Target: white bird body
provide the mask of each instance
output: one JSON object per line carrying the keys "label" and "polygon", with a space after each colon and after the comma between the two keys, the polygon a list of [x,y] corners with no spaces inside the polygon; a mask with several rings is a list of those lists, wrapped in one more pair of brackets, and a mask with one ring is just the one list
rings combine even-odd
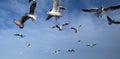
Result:
{"label": "white bird body", "polygon": [[51,10],[47,12],[48,16],[46,19],[47,20],[48,20],[53,17],[56,17],[56,20],[61,17],[62,17],[62,15],[61,11],[67,9],[65,7],[59,6],[60,0],[54,0],[53,5],[53,6],[52,10]]}
{"label": "white bird body", "polygon": [[59,12],[51,11],[46,14],[56,17],[61,17],[63,15]]}
{"label": "white bird body", "polygon": [[33,20],[31,21],[36,21],[37,19],[35,15],[33,14],[28,14],[28,18],[29,17]]}

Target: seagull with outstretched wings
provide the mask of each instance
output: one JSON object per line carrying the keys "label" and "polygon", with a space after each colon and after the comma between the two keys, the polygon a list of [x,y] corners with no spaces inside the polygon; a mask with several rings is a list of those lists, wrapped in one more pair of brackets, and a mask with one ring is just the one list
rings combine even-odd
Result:
{"label": "seagull with outstretched wings", "polygon": [[77,26],[79,27],[71,27],[71,30],[72,28],[75,32],[76,34],[79,30],[79,29],[82,25]]}
{"label": "seagull with outstretched wings", "polygon": [[82,9],[82,11],[87,12],[97,12],[94,14],[98,17],[102,17],[102,13],[107,11],[111,11],[115,10],[120,9],[120,5],[116,5],[118,6],[112,6],[104,8],[104,7],[97,8],[89,9]]}
{"label": "seagull with outstretched wings", "polygon": [[73,49],[68,49],[67,52],[75,52],[75,50]]}
{"label": "seagull with outstretched wings", "polygon": [[24,37],[24,35],[20,33],[21,34],[15,34],[13,35],[18,36],[22,38]]}
{"label": "seagull with outstretched wings", "polygon": [[53,17],[55,17],[57,21],[60,17],[62,17],[61,11],[67,9],[65,7],[61,6],[59,6],[60,0],[54,0],[53,4],[53,8],[51,9],[47,12],[48,16],[46,19],[47,20],[48,20]]}
{"label": "seagull with outstretched wings", "polygon": [[63,23],[61,26],[57,25],[56,25],[51,28],[58,28],[60,32],[61,30],[62,32],[63,27],[67,25],[69,25],[69,23],[67,22]]}
{"label": "seagull with outstretched wings", "polygon": [[52,54],[59,54],[60,52],[60,50],[56,50],[52,51]]}
{"label": "seagull with outstretched wings", "polygon": [[33,1],[32,6],[31,4],[29,13],[27,13],[18,20],[14,19],[14,23],[20,27],[18,28],[24,28],[24,23],[29,19],[36,20],[36,15],[35,17],[34,13],[36,6],[36,1]]}
{"label": "seagull with outstretched wings", "polygon": [[85,45],[92,48],[93,47],[97,45],[98,44],[88,44],[90,45]]}

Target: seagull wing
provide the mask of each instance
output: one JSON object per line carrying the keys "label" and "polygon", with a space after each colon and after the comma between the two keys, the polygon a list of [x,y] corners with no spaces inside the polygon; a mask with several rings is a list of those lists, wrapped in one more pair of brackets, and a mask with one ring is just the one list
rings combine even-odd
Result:
{"label": "seagull wing", "polygon": [[59,1],[61,0],[54,0],[52,11],[57,11],[59,8]]}
{"label": "seagull wing", "polygon": [[79,27],[83,26],[81,25],[77,26]]}
{"label": "seagull wing", "polygon": [[64,26],[71,24],[67,22],[63,24],[61,25]]}
{"label": "seagull wing", "polygon": [[109,16],[108,17],[107,15],[107,19],[111,24],[112,20]]}
{"label": "seagull wing", "polygon": [[51,28],[60,28],[58,27],[60,26],[56,25]]}
{"label": "seagull wing", "polygon": [[77,29],[73,27],[70,28],[76,31],[74,32],[77,32]]}
{"label": "seagull wing", "polygon": [[34,13],[36,6],[36,1],[33,1],[32,5],[30,7],[30,11],[29,12],[30,14],[34,14]]}
{"label": "seagull wing", "polygon": [[92,46],[95,46],[97,44],[92,44]]}
{"label": "seagull wing", "polygon": [[66,8],[62,6],[59,6],[60,10],[66,10]]}
{"label": "seagull wing", "polygon": [[19,36],[19,34],[14,34],[15,36]]}
{"label": "seagull wing", "polygon": [[97,12],[99,10],[97,9],[82,9],[82,11],[87,12]]}
{"label": "seagull wing", "polygon": [[49,16],[45,19],[48,20],[54,16],[48,15]]}
{"label": "seagull wing", "polygon": [[62,10],[66,10],[66,8],[62,6],[59,6],[59,9],[56,11],[61,12]]}
{"label": "seagull wing", "polygon": [[120,8],[120,5],[116,5],[118,6],[113,6],[105,8],[104,7],[104,11],[110,11],[115,10]]}
{"label": "seagull wing", "polygon": [[23,16],[22,16],[20,20],[22,24],[27,20],[30,18],[26,15],[25,15]]}

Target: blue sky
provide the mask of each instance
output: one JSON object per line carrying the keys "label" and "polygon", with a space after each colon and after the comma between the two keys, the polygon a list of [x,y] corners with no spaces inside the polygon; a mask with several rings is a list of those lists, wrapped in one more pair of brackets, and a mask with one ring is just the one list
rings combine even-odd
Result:
{"label": "blue sky", "polygon": [[[114,19],[119,21],[120,19],[120,10],[118,10],[111,12],[106,12],[104,13],[102,18],[98,18],[93,14],[95,13],[86,13],[81,11],[81,9],[90,8],[96,8],[102,6],[106,7],[118,5],[120,4],[120,0],[61,0],[60,5],[64,6],[68,9],[62,12],[63,16],[57,21],[53,18],[52,17],[49,21],[45,21],[45,20],[47,16],[46,12],[50,9],[52,8],[52,6],[53,0],[37,0],[37,5],[35,14],[37,15],[37,21],[33,22],[32,23],[31,19],[26,22],[25,25],[24,29],[20,29],[13,23],[13,19],[18,19],[22,16],[27,12],[29,11],[29,6],[32,4],[29,4],[27,0],[0,0],[0,46],[0,59],[120,59],[120,34],[120,25],[108,25],[106,18],[107,15]],[[64,22],[70,22],[70,25],[66,26],[61,32],[56,29],[52,29],[51,27],[56,24],[61,24]],[[70,29],[70,27],[75,26],[79,26],[77,25],[82,25],[79,32],[78,33],[74,33],[73,30]],[[13,35],[17,33],[22,33],[26,36],[24,38],[16,37]],[[89,43],[97,43],[97,45],[93,48],[86,47],[87,44],[91,44]],[[61,53],[56,55],[52,54],[53,49],[54,50],[59,50],[57,49],[62,50],[59,52]],[[74,49],[78,52],[71,53],[67,53],[66,50],[68,49]],[[32,47],[31,48],[25,47],[30,43]],[[80,43],[76,41],[81,40],[84,42],[82,43]]]}

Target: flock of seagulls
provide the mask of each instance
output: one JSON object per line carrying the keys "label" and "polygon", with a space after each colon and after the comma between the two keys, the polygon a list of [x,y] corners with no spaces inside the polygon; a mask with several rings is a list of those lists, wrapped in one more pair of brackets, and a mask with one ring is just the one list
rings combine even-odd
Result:
{"label": "flock of seagulls", "polygon": [[[36,21],[37,19],[37,17],[35,15],[35,11],[37,3],[36,0],[30,0],[27,2],[31,3],[32,1],[31,7],[30,5],[30,9],[28,13],[24,13],[26,14],[24,15],[18,20],[14,19],[14,23],[21,29],[25,28],[24,27],[24,23],[29,19],[32,19],[32,21]],[[59,5],[60,1],[61,0],[53,0],[53,6],[47,13],[48,17],[47,15],[46,21],[52,18],[53,17],[55,17],[56,21],[61,17],[62,17],[62,13],[60,13],[64,10],[66,10],[66,8],[62,6]],[[116,5],[118,6],[105,7],[107,8],[102,7],[98,8],[86,9],[82,9],[82,11],[87,12],[95,12],[95,15],[98,17],[102,17],[102,15],[104,12],[111,11],[115,10],[120,9],[120,5]],[[57,24],[51,27],[54,28],[52,29],[56,28],[60,31],[61,31],[64,29],[62,28],[70,24],[69,22],[66,22],[61,25],[57,25]],[[107,17],[108,23],[109,25],[114,24],[120,24],[120,21],[116,21],[112,20],[108,15]],[[71,27],[70,29],[74,30],[75,33],[78,33],[79,29],[82,25],[80,25],[76,27]],[[96,44],[87,44],[89,45],[85,45],[91,48],[94,48],[92,47],[96,46]],[[56,50],[51,53],[55,54],[59,54],[60,50]],[[15,34],[13,35],[18,36],[22,38],[23,37],[25,36],[22,34]],[[75,50],[73,49],[68,49],[67,52],[75,52]],[[30,48],[31,46],[31,44],[29,44],[26,46]],[[78,40],[78,42],[81,42],[81,40]]]}
{"label": "flock of seagulls", "polygon": [[[118,6],[112,6],[104,8],[104,7],[97,8],[87,9],[82,9],[82,11],[87,12],[95,12],[95,15],[98,17],[102,17],[102,15],[104,12],[117,10],[118,9],[120,9],[120,5],[116,5]],[[120,24],[120,21],[116,21],[112,20],[108,15],[107,17],[108,23],[109,25],[116,24]]]}
{"label": "flock of seagulls", "polygon": [[[37,18],[34,13],[35,13],[36,6],[37,4],[36,0],[31,0],[27,1],[30,3],[31,2],[33,3],[31,4],[29,12],[25,13],[25,15],[24,15],[18,20],[14,19],[14,23],[18,26],[20,27],[18,28],[24,28],[24,24],[28,19],[32,19],[34,22]],[[48,20],[53,17],[57,18],[55,19],[58,20],[61,16],[62,18],[62,13],[60,13],[64,10],[66,10],[66,8],[62,6],[60,6],[60,0],[53,0],[53,6],[52,7],[47,13],[48,16],[47,16],[46,20]],[[116,5],[118,6],[112,6],[104,8],[105,7],[96,8],[86,9],[82,9],[82,11],[87,12],[95,12],[95,15],[98,17],[102,17],[102,15],[104,12],[111,11],[115,10],[120,9],[120,5]],[[109,24],[120,24],[119,21],[112,21],[112,20],[108,15],[107,18],[109,22]],[[62,31],[62,27],[65,25],[61,25],[61,26],[56,25],[51,28],[57,28],[61,31]],[[75,30],[75,34],[76,33],[78,32],[78,28],[71,27],[73,28],[70,28]]]}
{"label": "flock of seagulls", "polygon": [[[80,51],[75,49],[71,48],[73,49],[70,49],[64,50],[69,53],[74,53]],[[92,48],[96,46],[98,44],[94,43],[89,43],[91,44],[85,44],[86,47],[88,47]],[[53,49],[52,54],[60,54],[60,52],[62,52],[60,49],[58,50],[54,50]],[[78,43],[83,43],[83,41],[82,40],[78,40]],[[85,42],[84,41],[84,43],[85,43]]]}

